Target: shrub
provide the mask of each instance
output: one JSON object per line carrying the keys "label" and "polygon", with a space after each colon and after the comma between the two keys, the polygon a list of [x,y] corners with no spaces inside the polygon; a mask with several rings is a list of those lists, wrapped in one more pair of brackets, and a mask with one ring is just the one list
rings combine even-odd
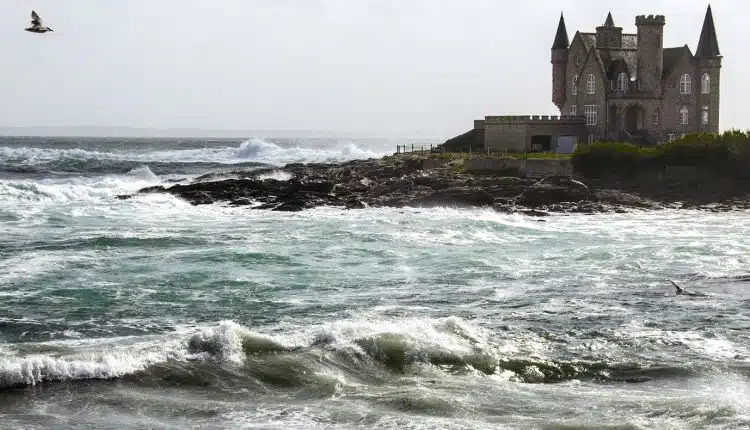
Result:
{"label": "shrub", "polygon": [[589,177],[599,177],[612,174],[617,175],[631,175],[639,169],[648,167],[655,151],[649,148],[641,148],[629,143],[605,142],[597,142],[590,145],[582,145],[578,146],[572,157],[572,163],[575,171]]}
{"label": "shrub", "polygon": [[607,175],[629,176],[639,171],[659,169],[663,169],[667,166],[689,166],[713,173],[738,177],[750,177],[750,133],[733,130],[718,134],[703,133],[688,135],[652,148],[635,146],[629,143],[601,142],[579,146],[573,155],[572,162],[575,171],[589,177],[599,177]]}

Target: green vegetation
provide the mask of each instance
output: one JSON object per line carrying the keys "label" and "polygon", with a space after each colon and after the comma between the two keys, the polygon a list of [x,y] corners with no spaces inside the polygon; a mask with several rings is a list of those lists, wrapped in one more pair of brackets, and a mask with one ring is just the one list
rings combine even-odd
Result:
{"label": "green vegetation", "polygon": [[451,152],[429,153],[425,154],[428,158],[445,159],[454,160],[459,159],[463,160],[476,159],[506,159],[510,160],[519,159],[555,159],[566,160],[571,159],[572,154],[560,154],[543,152],[537,153],[516,153],[494,152],[490,152],[479,150],[471,153],[465,152]]}
{"label": "green vegetation", "polygon": [[654,147],[639,147],[629,143],[597,142],[591,145],[579,145],[571,160],[575,171],[589,177],[598,177],[611,175],[622,176],[630,176],[640,171],[662,170],[669,166],[687,166],[718,175],[750,178],[750,132],[733,130],[718,134],[705,133],[688,135],[673,141]]}

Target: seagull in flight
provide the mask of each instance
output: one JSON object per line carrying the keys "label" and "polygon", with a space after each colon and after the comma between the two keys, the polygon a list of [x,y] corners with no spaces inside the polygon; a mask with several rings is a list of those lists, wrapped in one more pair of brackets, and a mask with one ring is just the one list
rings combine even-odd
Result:
{"label": "seagull in flight", "polygon": [[31,19],[32,26],[24,30],[35,33],[42,33],[50,32],[54,31],[50,28],[42,25],[42,20],[40,16],[36,12],[32,10],[31,14],[32,20]]}

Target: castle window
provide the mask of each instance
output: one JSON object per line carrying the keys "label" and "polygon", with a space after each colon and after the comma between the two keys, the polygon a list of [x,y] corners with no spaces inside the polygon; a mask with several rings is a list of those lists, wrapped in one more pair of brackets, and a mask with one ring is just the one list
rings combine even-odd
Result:
{"label": "castle window", "polygon": [[577,116],[577,105],[571,105],[569,108],[569,112],[570,116]]}
{"label": "castle window", "polygon": [[687,107],[683,106],[680,111],[681,123],[681,124],[686,125],[689,123],[688,119],[688,112],[689,114]]}
{"label": "castle window", "polygon": [[655,125],[659,125],[660,121],[660,107],[659,109],[658,107],[654,109],[653,116],[653,124]]}
{"label": "castle window", "polygon": [[692,90],[691,85],[691,79],[689,75],[687,74],[683,74],[680,79],[680,93],[683,94],[691,94]]}
{"label": "castle window", "polygon": [[709,74],[705,73],[702,77],[701,84],[701,92],[704,94],[709,94],[710,92],[711,79]]}
{"label": "castle window", "polygon": [[576,53],[574,57],[575,66],[576,65],[580,65],[580,54],[578,53]]}
{"label": "castle window", "polygon": [[575,96],[577,93],[578,75],[575,75],[573,79],[573,81],[571,89],[571,94]]}
{"label": "castle window", "polygon": [[587,80],[587,93],[590,94],[595,94],[596,88],[596,80],[594,75],[593,74],[589,74]]}
{"label": "castle window", "polygon": [[584,115],[586,119],[586,125],[597,125],[597,105],[585,105],[584,108]]}
{"label": "castle window", "polygon": [[628,88],[628,78],[626,74],[624,73],[620,73],[617,78],[617,91],[622,92],[626,92]]}
{"label": "castle window", "polygon": [[703,106],[702,108],[701,117],[701,121],[702,125],[709,125],[709,107],[707,106]]}

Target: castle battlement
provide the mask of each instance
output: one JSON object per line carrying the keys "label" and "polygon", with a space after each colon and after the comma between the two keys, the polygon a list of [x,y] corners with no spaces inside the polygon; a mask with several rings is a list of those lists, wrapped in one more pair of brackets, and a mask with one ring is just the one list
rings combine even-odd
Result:
{"label": "castle battlement", "polygon": [[570,116],[566,115],[562,116],[552,115],[506,115],[502,116],[486,116],[482,124],[530,124],[547,123],[574,124],[585,123],[585,117],[581,116]]}
{"label": "castle battlement", "polygon": [[663,26],[666,22],[664,15],[637,15],[636,18],[636,26],[643,25],[659,25]]}

